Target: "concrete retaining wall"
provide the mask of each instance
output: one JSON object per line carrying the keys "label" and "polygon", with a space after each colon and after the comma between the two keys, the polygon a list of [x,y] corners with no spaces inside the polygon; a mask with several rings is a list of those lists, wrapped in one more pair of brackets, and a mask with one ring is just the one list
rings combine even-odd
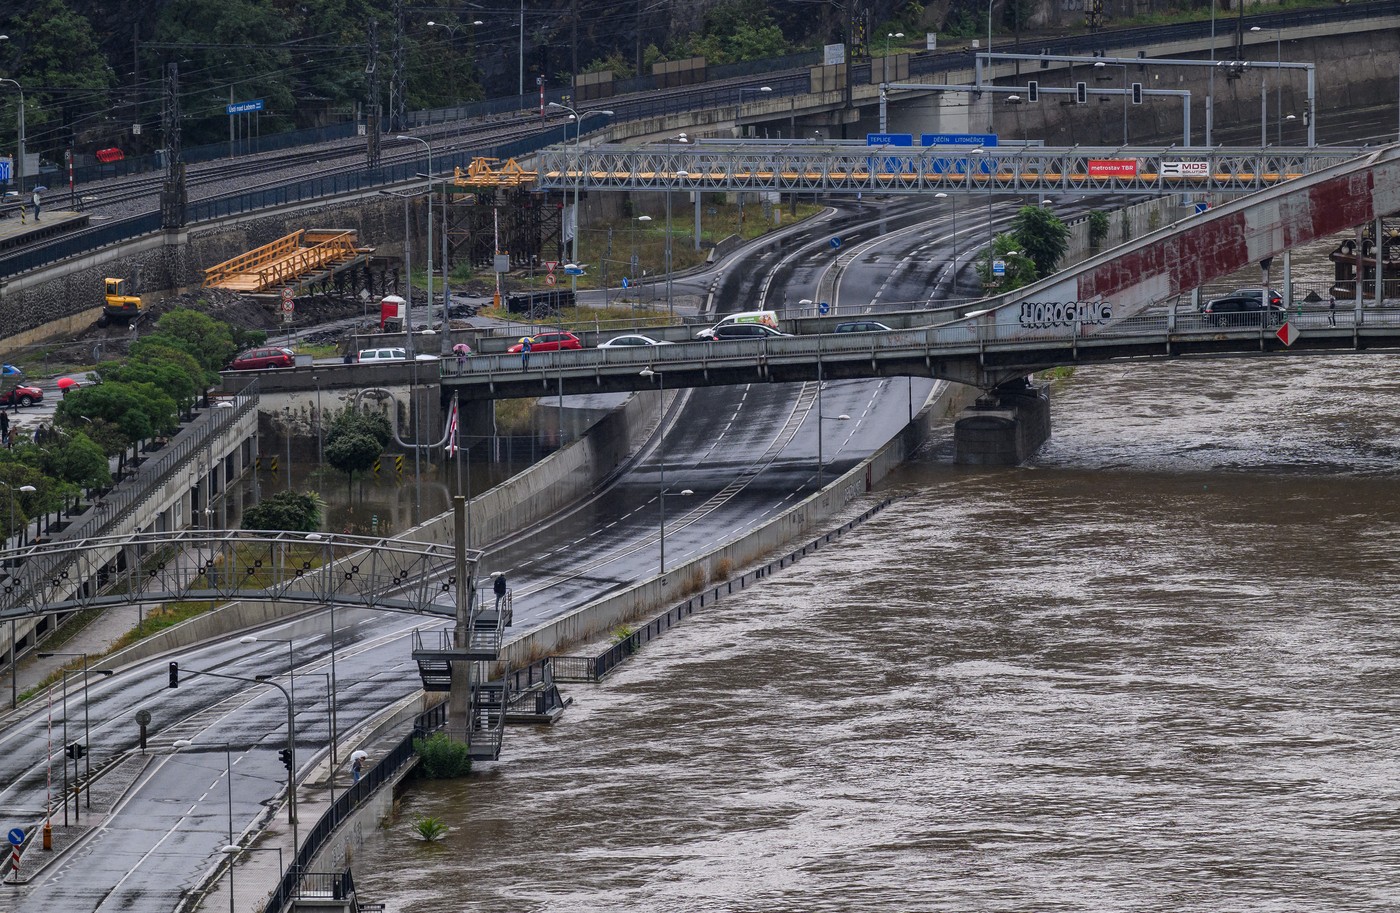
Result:
{"label": "concrete retaining wall", "polygon": [[736,542],[722,546],[665,574],[595,602],[529,632],[507,644],[502,655],[512,666],[519,666],[576,645],[599,639],[622,623],[644,617],[691,594],[803,536],[814,533],[854,499],[866,493],[915,451],[935,425],[942,423],[952,411],[976,397],[976,389],[946,383],[894,440],[828,486]]}

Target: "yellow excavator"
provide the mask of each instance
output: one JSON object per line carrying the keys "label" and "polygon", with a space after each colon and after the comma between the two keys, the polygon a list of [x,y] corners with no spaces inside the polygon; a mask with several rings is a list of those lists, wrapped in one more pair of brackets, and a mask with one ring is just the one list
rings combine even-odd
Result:
{"label": "yellow excavator", "polygon": [[126,280],[119,278],[105,278],[105,298],[102,314],[96,324],[103,328],[113,322],[133,323],[143,316],[143,304],[139,295],[128,295]]}

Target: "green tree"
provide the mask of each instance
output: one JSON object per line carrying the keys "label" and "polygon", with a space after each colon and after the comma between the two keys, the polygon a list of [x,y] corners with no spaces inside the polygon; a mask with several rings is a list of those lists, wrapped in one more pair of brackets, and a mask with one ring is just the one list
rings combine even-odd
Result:
{"label": "green tree", "polygon": [[346,409],[333,420],[328,436],[328,442],[333,440],[339,435],[356,433],[368,436],[377,442],[381,450],[387,447],[393,440],[393,433],[387,416],[381,413],[350,409]]}
{"label": "green tree", "polygon": [[205,371],[215,378],[218,372],[226,367],[237,351],[229,325],[201,312],[183,308],[170,311],[160,317],[156,325],[156,334],[149,338],[152,344],[169,346],[189,353]]}
{"label": "green tree", "polygon": [[[51,160],[59,161],[73,134],[108,115],[110,107],[109,91],[114,83],[114,73],[103,56],[92,23],[61,0],[39,0],[26,15],[12,25],[10,34],[23,36],[24,51],[17,80],[26,88],[26,140],[29,151],[38,151]],[[7,147],[13,134],[14,119],[4,125]]]}
{"label": "green tree", "polygon": [[175,402],[178,409],[183,412],[192,407],[199,392],[204,388],[202,374],[197,365],[193,366],[196,372],[195,378],[173,362],[139,361],[129,361],[110,370],[103,370],[104,381],[116,381],[128,383],[148,383],[168,393]]}
{"label": "green tree", "polygon": [[61,445],[50,449],[44,467],[45,472],[75,486],[90,489],[106,487],[112,482],[108,456],[100,446],[84,433],[77,431],[69,433]]}
{"label": "green tree", "polygon": [[[35,514],[57,506],[56,482],[32,466],[11,459],[0,463],[0,482],[5,483],[0,488],[0,528],[4,528],[6,537],[14,534]],[[25,486],[33,486],[36,491],[28,492],[19,490]],[[13,506],[13,526],[10,520]]]}
{"label": "green tree", "polygon": [[157,386],[147,382],[128,383],[113,382],[72,390],[57,407],[56,416],[61,423],[70,427],[85,419],[106,422],[118,429],[126,446],[172,431],[178,426],[178,408],[174,400]]}
{"label": "green tree", "polygon": [[303,532],[314,532],[320,529],[324,505],[317,492],[304,492],[282,491],[263,499],[243,512],[243,529],[299,531]]}
{"label": "green tree", "polygon": [[711,65],[779,56],[787,52],[789,46],[780,29],[773,21],[765,5],[757,0],[725,0],[705,13],[701,31],[678,43],[677,53],[690,56],[703,56]]}
{"label": "green tree", "polygon": [[[1034,261],[1021,249],[1019,240],[1009,232],[995,235],[992,245],[980,254],[977,264],[978,273],[987,294],[1001,294],[1030,284],[1038,278]],[[993,274],[993,260],[1001,259],[1005,266],[1005,276],[998,277]]]}
{"label": "green tree", "polygon": [[338,435],[327,441],[324,448],[325,460],[334,468],[347,474],[348,478],[348,486],[352,486],[354,473],[368,470],[384,450],[372,436],[359,432],[347,432]]}
{"label": "green tree", "polygon": [[1068,249],[1069,229],[1058,217],[1044,207],[1027,205],[1020,208],[1012,223],[1011,231],[1021,252],[1031,258],[1035,264],[1037,278],[1052,274]]}

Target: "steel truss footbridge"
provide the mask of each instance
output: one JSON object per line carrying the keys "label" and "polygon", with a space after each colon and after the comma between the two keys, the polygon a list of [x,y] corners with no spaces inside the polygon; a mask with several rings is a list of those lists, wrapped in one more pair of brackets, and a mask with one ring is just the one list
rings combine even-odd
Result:
{"label": "steel truss footbridge", "polygon": [[621,190],[756,191],[799,193],[909,193],[1148,194],[1181,193],[1240,194],[1258,191],[1319,172],[1373,150],[1344,147],[1259,148],[1240,147],[980,147],[938,146],[921,148],[797,142],[782,144],[735,141],[730,143],[570,146],[551,147],[540,153],[538,182],[541,189],[614,191]]}
{"label": "steel truss footbridge", "polygon": [[[458,575],[457,552],[455,545],[321,533],[220,530],[189,530],[177,532],[137,533],[37,544],[0,553],[0,620],[117,605],[148,604],[176,601],[225,602],[237,600],[271,601],[453,616]],[[468,585],[481,552],[465,548]]]}

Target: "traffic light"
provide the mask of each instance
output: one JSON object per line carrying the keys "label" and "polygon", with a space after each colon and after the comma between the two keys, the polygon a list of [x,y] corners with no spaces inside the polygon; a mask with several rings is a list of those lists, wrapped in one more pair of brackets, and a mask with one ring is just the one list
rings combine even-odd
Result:
{"label": "traffic light", "polygon": [[1030,80],[1027,85],[1027,103],[1033,103],[1038,102],[1038,81]]}
{"label": "traffic light", "polygon": [[84,757],[86,751],[82,743],[71,743],[65,747],[65,753],[67,757],[76,761]]}
{"label": "traffic light", "polygon": [[293,769],[292,749],[288,748],[284,748],[279,751],[279,757],[283,765],[290,773]]}
{"label": "traffic light", "polygon": [[1132,95],[1131,100],[1133,105],[1141,105],[1143,100],[1143,84],[1139,82],[1135,82],[1131,84]]}
{"label": "traffic light", "polygon": [[1080,81],[1076,83],[1075,89],[1076,93],[1076,104],[1087,104],[1087,82]]}
{"label": "traffic light", "polygon": [[169,682],[168,687],[174,689],[178,687],[178,664],[175,662],[170,662],[168,667],[169,669]]}

